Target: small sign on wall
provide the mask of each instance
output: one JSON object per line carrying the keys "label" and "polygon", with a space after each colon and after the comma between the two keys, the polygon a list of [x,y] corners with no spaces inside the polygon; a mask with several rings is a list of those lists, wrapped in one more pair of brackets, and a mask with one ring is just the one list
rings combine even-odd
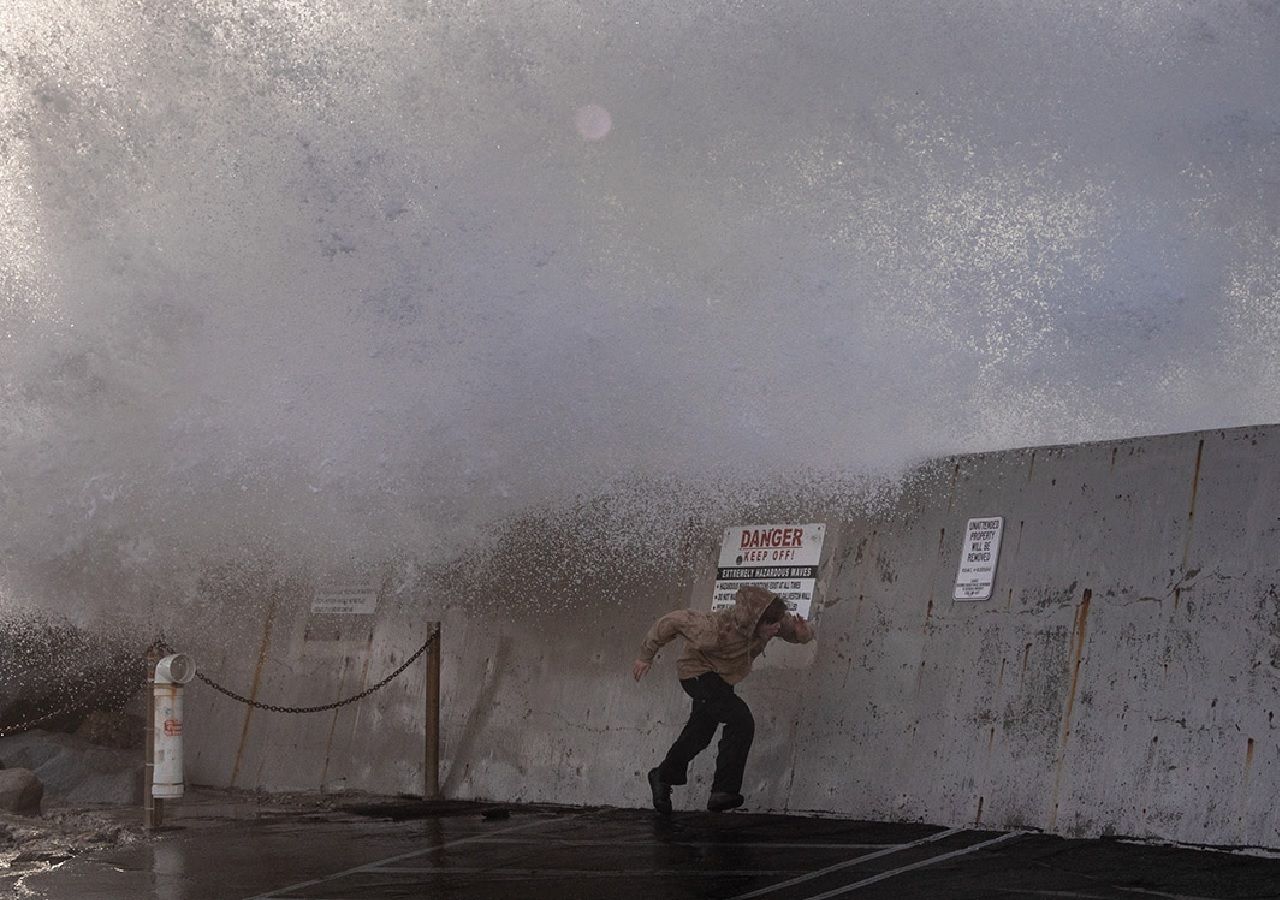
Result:
{"label": "small sign on wall", "polygon": [[992,595],[996,566],[998,560],[1003,524],[1003,516],[968,518],[953,596],[954,601],[989,600]]}
{"label": "small sign on wall", "polygon": [[380,581],[376,578],[344,576],[329,576],[321,579],[317,585],[310,609],[313,614],[371,615],[375,613]]}
{"label": "small sign on wall", "polygon": [[786,603],[788,610],[807,618],[810,614],[825,534],[825,523],[762,525],[735,527],[726,530],[719,555],[712,610],[733,606],[735,593],[740,586],[751,585],[762,587],[779,595]]}

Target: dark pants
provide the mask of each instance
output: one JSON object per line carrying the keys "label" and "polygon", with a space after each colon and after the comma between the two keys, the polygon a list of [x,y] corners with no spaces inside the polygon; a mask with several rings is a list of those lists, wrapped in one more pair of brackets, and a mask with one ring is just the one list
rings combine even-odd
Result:
{"label": "dark pants", "polygon": [[754,736],[754,719],[746,703],[734,693],[734,688],[715,673],[706,673],[695,678],[681,680],[680,685],[693,700],[689,719],[658,769],[659,778],[668,785],[685,785],[688,779],[687,768],[694,757],[709,745],[719,724],[725,725],[719,744],[712,792],[740,793],[746,762]]}

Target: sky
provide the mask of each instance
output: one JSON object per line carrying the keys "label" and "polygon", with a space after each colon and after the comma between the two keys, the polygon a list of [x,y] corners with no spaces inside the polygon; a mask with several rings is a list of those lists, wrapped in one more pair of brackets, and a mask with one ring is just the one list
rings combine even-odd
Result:
{"label": "sky", "polygon": [[0,561],[110,559],[127,569],[230,542],[281,541],[340,549],[397,542],[446,557],[490,522],[534,505],[654,479],[682,483],[892,475],[935,455],[1272,422],[1280,420],[1280,3],[1268,0],[769,2],[640,3],[497,0],[7,0],[0,32]]}

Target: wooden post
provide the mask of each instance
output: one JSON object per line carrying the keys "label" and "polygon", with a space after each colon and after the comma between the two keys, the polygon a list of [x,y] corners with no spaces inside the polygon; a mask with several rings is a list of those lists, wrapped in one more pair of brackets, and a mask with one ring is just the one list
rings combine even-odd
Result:
{"label": "wooden post", "polygon": [[440,624],[436,623],[436,636],[427,650],[425,664],[425,721],[424,798],[428,800],[440,799],[439,774],[440,694],[441,650]]}

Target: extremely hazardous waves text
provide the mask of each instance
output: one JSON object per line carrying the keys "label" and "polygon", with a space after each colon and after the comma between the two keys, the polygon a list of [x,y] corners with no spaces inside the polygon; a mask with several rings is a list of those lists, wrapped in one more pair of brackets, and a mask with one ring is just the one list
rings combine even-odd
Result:
{"label": "extremely hazardous waves text", "polygon": [[798,601],[806,596],[803,590],[805,584],[800,581],[753,581],[747,582],[719,583],[712,602],[716,606],[733,604],[736,591],[741,584],[750,584],[762,587],[776,594],[784,600],[789,611],[796,611]]}

